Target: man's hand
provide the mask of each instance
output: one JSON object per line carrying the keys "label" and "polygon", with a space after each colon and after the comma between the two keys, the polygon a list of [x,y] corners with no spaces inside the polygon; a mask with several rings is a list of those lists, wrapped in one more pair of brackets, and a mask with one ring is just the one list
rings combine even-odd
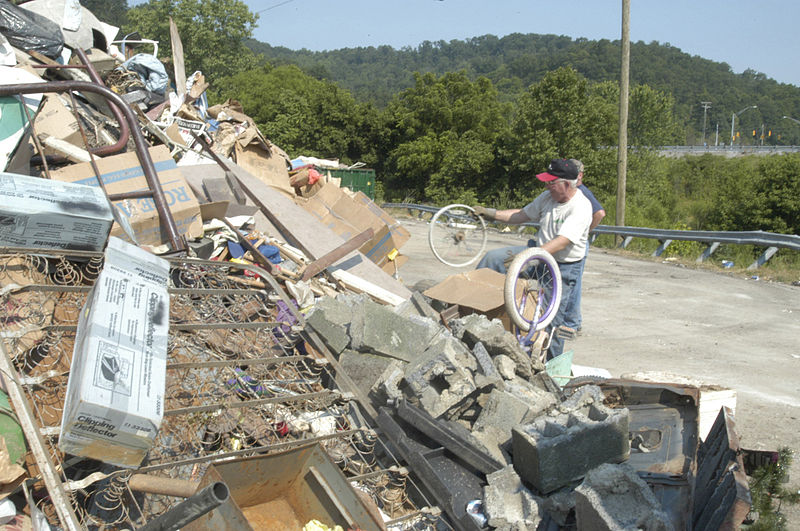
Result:
{"label": "man's hand", "polygon": [[496,214],[497,210],[493,208],[488,208],[481,206],[476,206],[472,208],[477,215],[481,216],[487,219],[493,220],[496,218]]}

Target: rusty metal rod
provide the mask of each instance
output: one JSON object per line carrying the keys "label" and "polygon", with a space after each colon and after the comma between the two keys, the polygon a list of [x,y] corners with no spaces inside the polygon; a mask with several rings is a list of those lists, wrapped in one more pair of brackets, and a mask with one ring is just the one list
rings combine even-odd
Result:
{"label": "rusty metal rod", "polygon": [[148,146],[139,128],[134,126],[138,122],[131,109],[120,96],[106,87],[92,82],[78,81],[56,81],[54,82],[18,84],[10,85],[0,85],[0,96],[50,92],[61,93],[75,90],[95,93],[118,105],[128,122],[136,148],[138,158],[151,191],[153,200],[161,222],[167,233],[169,242],[175,250],[185,251],[187,247],[180,234],[167,204],[155,167],[148,151]]}

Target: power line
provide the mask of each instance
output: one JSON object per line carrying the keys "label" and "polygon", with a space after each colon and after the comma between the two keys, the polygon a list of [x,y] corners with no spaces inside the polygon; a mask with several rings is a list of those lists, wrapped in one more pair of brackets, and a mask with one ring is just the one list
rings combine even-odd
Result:
{"label": "power line", "polygon": [[255,12],[255,14],[259,14],[265,11],[273,9],[292,2],[295,0],[286,0],[284,1],[273,5]]}

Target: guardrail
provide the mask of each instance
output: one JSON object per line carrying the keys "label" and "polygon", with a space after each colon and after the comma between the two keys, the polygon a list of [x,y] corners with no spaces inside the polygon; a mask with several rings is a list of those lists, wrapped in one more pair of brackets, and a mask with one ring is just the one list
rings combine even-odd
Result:
{"label": "guardrail", "polygon": [[[666,248],[674,241],[693,241],[705,244],[706,248],[697,259],[698,263],[703,262],[713,254],[721,244],[750,245],[767,248],[747,269],[751,270],[756,269],[767,262],[781,248],[800,251],[800,236],[772,233],[761,231],[705,231],[658,229],[637,227],[598,225],[589,237],[591,242],[601,234],[621,235],[624,239],[619,247],[626,248],[634,238],[643,238],[659,240],[660,244],[652,256],[661,256]],[[383,203],[382,208],[406,209],[411,213],[416,210],[418,218],[423,218],[427,214],[433,215],[440,209],[433,206],[403,203]],[[525,227],[538,227],[539,223],[525,223],[520,225],[520,231]]]}

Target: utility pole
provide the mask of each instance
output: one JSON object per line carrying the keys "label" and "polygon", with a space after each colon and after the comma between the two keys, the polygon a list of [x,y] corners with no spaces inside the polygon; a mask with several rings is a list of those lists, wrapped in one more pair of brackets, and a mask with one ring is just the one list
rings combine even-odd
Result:
{"label": "utility pole", "polygon": [[[629,86],[630,46],[630,32],[629,28],[630,0],[622,0],[621,70],[620,87],[619,130],[618,155],[618,178],[615,222],[617,226],[625,226],[626,182],[628,137],[627,133]],[[621,243],[621,236],[617,236],[617,243]]]}
{"label": "utility pole", "polygon": [[711,106],[711,102],[701,102],[704,111],[703,126],[703,144],[705,147],[706,143],[706,123],[707,111]]}

